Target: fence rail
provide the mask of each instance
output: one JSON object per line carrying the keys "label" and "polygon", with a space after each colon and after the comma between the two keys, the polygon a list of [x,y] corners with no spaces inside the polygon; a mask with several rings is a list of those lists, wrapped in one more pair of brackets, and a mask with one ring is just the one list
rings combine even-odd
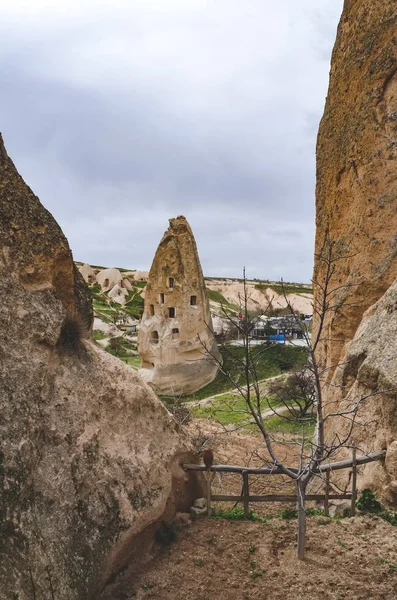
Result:
{"label": "fence rail", "polygon": [[[243,502],[245,516],[249,515],[249,503],[272,502],[297,502],[297,495],[249,495],[249,475],[279,475],[284,473],[278,466],[263,467],[259,468],[229,465],[213,465],[209,468],[202,465],[183,464],[184,471],[196,471],[207,472],[207,515],[211,516],[212,509],[211,502]],[[305,501],[324,501],[324,515],[329,516],[329,500],[351,500],[351,514],[354,515],[357,496],[357,467],[375,461],[382,460],[385,456],[385,451],[356,457],[356,447],[352,447],[352,459],[330,463],[320,465],[314,472],[318,474],[325,473],[325,490],[323,494],[305,494]],[[242,491],[241,495],[213,495],[211,486],[215,473],[228,473],[241,474],[243,480]],[[330,474],[334,471],[352,468],[352,491],[341,494],[330,494]],[[298,469],[294,467],[287,467],[291,472],[298,473]]]}

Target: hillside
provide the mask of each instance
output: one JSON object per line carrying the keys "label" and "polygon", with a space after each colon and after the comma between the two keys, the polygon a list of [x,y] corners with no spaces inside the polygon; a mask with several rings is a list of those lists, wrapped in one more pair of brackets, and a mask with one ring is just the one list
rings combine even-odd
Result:
{"label": "hillside", "polygon": [[[301,284],[286,282],[271,282],[267,280],[247,280],[248,309],[253,312],[278,311],[286,307],[286,297],[296,311],[306,314],[312,314],[312,288],[310,284]],[[143,311],[143,300],[147,277],[147,272],[139,272],[123,268],[116,268],[122,275],[123,279],[128,281],[131,286],[123,304],[113,299],[109,294],[111,290],[103,290],[98,283],[89,284],[93,297],[94,315],[106,323],[112,323],[116,320],[125,319],[129,322],[141,318]],[[235,279],[213,278],[206,277],[205,281],[211,310],[215,315],[223,316],[225,310],[236,313],[240,311],[244,292],[243,279]],[[109,268],[93,265],[91,267],[95,274]],[[82,267],[84,263],[76,262],[78,268]]]}

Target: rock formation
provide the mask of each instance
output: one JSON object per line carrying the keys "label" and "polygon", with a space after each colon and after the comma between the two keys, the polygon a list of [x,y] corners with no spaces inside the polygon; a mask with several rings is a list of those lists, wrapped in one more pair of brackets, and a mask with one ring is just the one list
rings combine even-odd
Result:
{"label": "rock formation", "polygon": [[114,286],[118,285],[122,287],[123,278],[119,270],[114,268],[110,268],[108,269],[104,269],[98,272],[96,276],[97,280],[101,287],[102,291],[108,291],[115,287]]}
{"label": "rock formation", "polygon": [[[397,142],[397,6],[394,0],[345,0],[332,59],[328,97],[319,131],[317,147],[317,225],[314,279],[323,282],[325,274],[324,265],[318,257],[327,234],[343,251],[345,258],[335,263],[335,272],[332,278],[332,288],[340,287],[335,300],[344,307],[338,312],[331,311],[326,315],[325,329],[318,352],[318,360],[329,367],[341,364],[340,368],[328,370],[328,376],[336,386],[343,382],[343,390],[325,384],[326,401],[342,402],[343,398],[360,398],[380,384],[387,390],[395,377],[389,369],[393,368],[389,353],[389,344],[395,349],[394,339],[388,334],[388,323],[392,330],[397,315],[390,300],[395,294],[394,286],[387,292],[397,275]],[[397,395],[394,391],[392,403],[389,394],[372,396],[361,407],[362,417],[369,426],[353,431],[353,437],[359,441],[366,440],[366,447],[377,450],[397,445],[396,417],[393,408]],[[397,479],[396,461],[388,461],[385,473],[378,464],[364,469],[367,484],[372,472],[372,484],[390,499],[389,482]],[[344,430],[345,420],[340,419],[333,430]],[[318,327],[319,319],[314,318],[314,331]],[[378,306],[374,304],[386,293]],[[319,286],[314,297],[319,298]],[[393,463],[393,473],[387,469]]]}
{"label": "rock formation", "polygon": [[89,285],[96,283],[97,279],[96,278],[95,272],[90,265],[86,264],[83,264],[79,269],[80,272],[84,279],[86,283],[91,284]]}
{"label": "rock formation", "polygon": [[[337,362],[345,350],[341,340],[352,338],[366,309],[381,297],[397,276],[397,172],[396,168],[397,148],[396,138],[397,130],[397,7],[394,0],[346,0],[332,57],[329,88],[324,114],[320,125],[317,146],[316,233],[316,253],[320,252],[327,228],[334,240],[344,242],[348,260],[337,263],[334,281],[338,284],[350,283],[354,286],[345,290],[349,304],[337,318],[328,319],[328,338],[337,341],[324,343],[320,353],[325,353],[330,364]],[[314,277],[321,279],[322,274],[321,263],[316,261]]]}
{"label": "rock formation", "polygon": [[128,296],[128,289],[124,288],[117,284],[110,290],[108,296],[114,301],[120,304],[125,304],[127,296]]}
{"label": "rock formation", "polygon": [[[67,241],[58,225],[21,178],[7,154],[0,136],[0,432],[0,600],[50,598],[52,585],[56,600],[98,600],[105,585],[136,552],[142,553],[144,540],[148,540],[162,518],[169,519],[176,509],[187,510],[191,503],[186,475],[178,465],[189,450],[189,444],[178,426],[148,386],[127,366],[101,349],[89,339],[87,332],[93,319],[88,287],[74,265]],[[144,529],[145,538],[137,538]]]}
{"label": "rock formation", "polygon": [[[336,407],[343,410],[360,400],[361,404],[358,413],[357,422],[358,426],[354,428],[353,439],[360,449],[360,453],[383,450],[387,450],[384,468],[378,463],[372,463],[361,470],[360,488],[369,487],[374,489],[390,502],[397,503],[397,279],[380,300],[366,311],[341,365],[336,371],[333,377],[331,390],[327,390],[328,399],[333,401],[328,407]],[[351,424],[347,419],[339,418],[330,427],[327,435],[337,434],[343,438]]]}
{"label": "rock formation", "polygon": [[218,368],[212,356],[220,357],[212,331],[211,315],[202,272],[195,241],[189,224],[183,216],[170,220],[170,224],[161,241],[154,258],[145,292],[144,312],[138,338],[138,347],[142,360],[142,367],[139,372],[144,378],[159,394],[186,394],[194,392],[212,381],[216,376]]}

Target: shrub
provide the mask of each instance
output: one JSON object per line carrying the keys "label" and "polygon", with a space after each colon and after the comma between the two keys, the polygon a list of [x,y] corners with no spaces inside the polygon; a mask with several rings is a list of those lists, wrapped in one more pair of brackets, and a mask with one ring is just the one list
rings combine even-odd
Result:
{"label": "shrub", "polygon": [[381,512],[382,508],[381,504],[376,498],[375,494],[369,489],[367,488],[363,490],[361,495],[356,505],[359,510],[363,512],[367,512],[375,514]]}

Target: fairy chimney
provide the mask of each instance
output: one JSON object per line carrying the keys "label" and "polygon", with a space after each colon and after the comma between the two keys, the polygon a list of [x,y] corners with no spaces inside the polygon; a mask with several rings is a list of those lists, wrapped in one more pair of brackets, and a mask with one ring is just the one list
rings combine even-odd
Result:
{"label": "fairy chimney", "polygon": [[205,386],[215,378],[221,358],[213,334],[211,317],[205,285],[194,236],[185,217],[181,216],[170,220],[170,225],[159,245],[152,264],[145,292],[144,311],[138,339],[138,347],[143,362],[139,373],[158,393],[178,395],[192,393]]}

